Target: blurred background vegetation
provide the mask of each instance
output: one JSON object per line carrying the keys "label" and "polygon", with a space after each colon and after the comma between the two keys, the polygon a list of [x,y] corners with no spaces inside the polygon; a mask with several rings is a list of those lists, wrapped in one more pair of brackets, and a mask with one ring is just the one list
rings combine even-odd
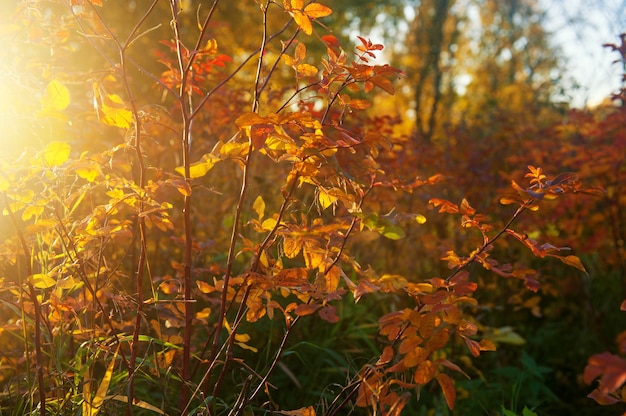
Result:
{"label": "blurred background vegetation", "polygon": [[[381,214],[393,211],[424,214],[427,225],[405,224],[405,238],[390,240],[363,233],[350,243],[351,253],[363,266],[419,281],[449,273],[441,259],[449,249],[468,254],[482,237],[461,231],[455,219],[435,213],[427,203],[430,198],[466,199],[502,227],[513,211],[497,202],[514,179],[521,183],[527,165],[540,166],[553,175],[566,171],[576,171],[584,182],[607,189],[605,198],[583,196],[548,203],[538,212],[523,217],[515,229],[559,247],[572,247],[588,269],[588,275],[550,259],[536,259],[515,241],[506,241],[495,248],[492,255],[540,271],[542,289],[533,294],[518,281],[504,279],[476,266],[470,270],[480,289],[476,294],[480,306],[471,311],[482,332],[496,342],[499,350],[474,358],[460,349],[455,352],[472,380],[459,381],[458,415],[496,415],[506,409],[521,415],[525,406],[541,415],[570,415],[623,414],[625,405],[602,408],[586,397],[592,388],[582,382],[581,374],[590,354],[616,350],[615,339],[626,327],[620,304],[626,296],[626,165],[626,100],[620,91],[593,107],[574,108],[575,91],[569,70],[571,63],[548,28],[546,2],[531,0],[345,0],[327,3],[334,13],[322,22],[347,46],[358,34],[380,38],[387,48],[381,59],[405,71],[393,96],[376,96],[371,109],[346,121],[351,129],[374,125],[392,141],[393,151],[380,154],[380,167],[401,182],[442,173],[446,181],[411,193],[375,192],[367,209]],[[62,2],[33,3],[13,0],[1,2],[0,119],[4,160],[15,160],[25,147],[40,147],[59,138],[82,150],[102,151],[125,141],[116,128],[94,123],[92,79],[108,82],[99,69],[109,64],[94,48],[114,57],[106,42],[75,35],[89,30],[75,25]],[[368,359],[381,352],[376,337],[378,316],[409,305],[399,296],[378,294],[353,303],[344,301],[338,306],[339,324],[310,319],[291,340],[283,361],[269,382],[282,388],[271,392],[272,399],[288,409],[316,403],[323,410]],[[220,243],[226,240],[236,186],[234,169],[222,168],[220,178],[205,186],[220,191],[225,197],[207,192],[206,206],[195,207],[199,237],[207,242],[198,255],[198,266],[220,273]],[[161,18],[169,14],[169,3],[161,1],[144,26],[154,29],[139,39],[127,56],[141,69],[129,75],[143,103],[155,103],[169,110],[172,104],[144,73],[160,74],[164,69],[158,57],[170,51],[159,40],[171,39],[171,29]],[[246,51],[257,49],[261,28],[255,1],[222,1],[218,6],[220,19],[213,22],[208,34],[219,40],[219,51],[232,58],[225,73],[243,61]],[[220,92],[196,122],[201,126],[192,151],[197,158],[234,133],[230,127],[240,114],[231,110],[248,102],[253,71],[248,67],[237,75],[237,86]],[[41,92],[51,79],[61,79],[72,92],[71,117],[36,117]],[[145,10],[144,0],[121,2],[106,1],[101,15],[123,39]],[[180,258],[180,248],[156,234],[152,251],[154,276],[164,277],[171,267],[170,258]],[[166,157],[178,147],[167,131],[157,131],[147,156],[157,166],[175,168],[177,162]],[[426,389],[409,406],[408,414],[449,414],[438,388]],[[211,7],[206,1],[182,1],[183,39],[196,36],[196,11]],[[258,352],[258,369],[263,368],[280,338],[276,335]],[[251,336],[276,333],[271,320],[247,329]],[[2,342],[7,347],[0,355],[10,364],[18,355],[5,331]],[[308,46],[308,62],[315,65],[326,51],[322,44]],[[275,178],[255,177],[254,189],[261,193]],[[277,15],[268,23],[274,30],[285,24],[288,16]],[[276,209],[280,197],[265,202]],[[605,42],[618,44],[618,32]],[[8,225],[2,222],[2,233],[11,234]],[[610,59],[594,65],[612,67]],[[293,75],[285,70],[285,83]],[[8,386],[9,374],[0,380]],[[616,5],[598,4],[607,9]]]}

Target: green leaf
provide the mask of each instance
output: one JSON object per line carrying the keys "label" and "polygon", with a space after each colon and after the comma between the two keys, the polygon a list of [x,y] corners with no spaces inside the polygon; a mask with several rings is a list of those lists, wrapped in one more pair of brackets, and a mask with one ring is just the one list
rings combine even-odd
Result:
{"label": "green leaf", "polygon": [[503,416],[516,416],[518,415],[514,412],[506,409],[502,406],[501,408]]}
{"label": "green leaf", "polygon": [[529,409],[525,406],[523,410],[522,416],[537,416],[537,413],[534,412]]}
{"label": "green leaf", "polygon": [[382,231],[382,235],[387,238],[393,240],[398,240],[404,238],[406,235],[404,229],[397,225],[388,225],[390,226],[385,226]]}

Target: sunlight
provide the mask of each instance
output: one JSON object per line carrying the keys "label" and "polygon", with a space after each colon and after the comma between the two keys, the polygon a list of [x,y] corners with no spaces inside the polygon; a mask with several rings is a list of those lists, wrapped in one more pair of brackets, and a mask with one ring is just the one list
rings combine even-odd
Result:
{"label": "sunlight", "polygon": [[0,159],[5,160],[14,159],[22,153],[26,147],[36,143],[36,114],[41,108],[34,90],[21,80],[19,75],[10,68],[3,66],[0,70],[0,124],[2,128],[0,135]]}

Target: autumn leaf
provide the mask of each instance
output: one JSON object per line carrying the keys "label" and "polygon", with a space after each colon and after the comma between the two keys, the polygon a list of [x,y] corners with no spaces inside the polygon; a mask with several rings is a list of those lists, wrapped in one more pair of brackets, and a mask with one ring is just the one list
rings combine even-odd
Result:
{"label": "autumn leaf", "polygon": [[559,260],[566,264],[574,267],[582,271],[586,274],[588,275],[586,269],[582,263],[579,257],[573,255],[569,255],[569,256],[562,257],[560,256],[556,256]]}
{"label": "autumn leaf", "polygon": [[116,94],[108,94],[101,97],[101,110],[100,119],[104,124],[125,129],[129,129],[133,122],[133,116],[131,111],[127,109],[121,97]]}
{"label": "autumn leaf", "polygon": [[414,382],[420,385],[424,385],[431,381],[434,377],[436,372],[436,368],[430,360],[425,360],[419,363],[415,371],[414,376]]}
{"label": "autumn leaf", "polygon": [[332,13],[332,9],[319,3],[310,3],[304,8],[304,12],[308,17],[312,19],[324,17],[328,16]]}
{"label": "autumn leaf", "polygon": [[436,378],[442,390],[445,399],[448,406],[450,410],[454,410],[456,398],[456,393],[452,379],[446,374],[441,373],[436,376]]}
{"label": "autumn leaf", "polygon": [[259,221],[263,219],[265,211],[265,203],[262,197],[259,195],[255,200],[253,204],[253,209],[257,214]]}
{"label": "autumn leaf", "polygon": [[48,166],[57,166],[61,165],[67,161],[71,152],[71,148],[69,144],[62,142],[55,141],[47,145],[43,153],[43,158]]}
{"label": "autumn leaf", "polygon": [[44,94],[41,99],[42,111],[50,110],[57,111],[65,110],[70,105],[70,94],[68,88],[63,84],[57,80],[52,80],[47,86]]}
{"label": "autumn leaf", "polygon": [[278,411],[274,413],[285,416],[316,416],[316,413],[313,407],[314,406],[309,406],[309,407],[297,409],[298,410],[284,411]]}
{"label": "autumn leaf", "polygon": [[[205,176],[221,159],[217,157],[210,153],[206,153],[208,154],[203,155],[200,161],[193,163],[189,166],[189,179],[196,179]],[[174,170],[183,176],[185,176],[185,166],[179,166]]]}
{"label": "autumn leaf", "polygon": [[46,289],[51,287],[56,284],[56,280],[45,273],[40,273],[34,274],[28,277],[29,282],[37,289]]}

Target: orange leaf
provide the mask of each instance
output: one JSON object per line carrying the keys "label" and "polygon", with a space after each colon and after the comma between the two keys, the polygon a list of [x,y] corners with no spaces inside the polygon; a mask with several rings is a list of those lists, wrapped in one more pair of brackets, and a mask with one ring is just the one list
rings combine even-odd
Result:
{"label": "orange leaf", "polygon": [[247,127],[258,124],[264,124],[268,122],[268,119],[257,114],[250,112],[252,113],[247,113],[240,116],[235,120],[235,124],[240,128]]}
{"label": "orange leaf", "polygon": [[304,12],[308,17],[312,19],[329,16],[332,12],[332,9],[319,3],[310,3],[304,8]]}
{"label": "orange leaf", "polygon": [[316,413],[313,407],[314,406],[309,406],[309,407],[297,409],[298,410],[286,411],[282,411],[278,412],[278,414],[286,416],[316,416]]}
{"label": "orange leaf", "polygon": [[475,341],[465,337],[463,337],[466,344],[469,349],[471,354],[477,358],[480,354],[480,349],[481,351],[480,345],[479,343]]}
{"label": "orange leaf", "polygon": [[448,375],[444,374],[438,374],[436,378],[442,390],[447,404],[450,410],[453,410],[455,406],[456,393],[452,379]]}
{"label": "orange leaf", "polygon": [[312,314],[321,306],[318,304],[300,304],[296,307],[295,311],[296,315],[300,316],[304,316]]}
{"label": "orange leaf", "polygon": [[436,351],[442,349],[447,343],[449,339],[449,331],[444,328],[434,333],[432,337],[428,341],[426,347],[431,351]]}
{"label": "orange leaf", "polygon": [[274,282],[276,286],[289,287],[300,287],[305,285],[309,283],[308,278],[307,279],[308,274],[307,270],[303,268],[293,268],[291,269],[285,269],[280,271],[274,278]]}
{"label": "orange leaf", "polygon": [[342,271],[338,266],[333,266],[325,275],[325,280],[326,288],[325,288],[327,292],[333,292],[338,288],[341,277]]}
{"label": "orange leaf", "polygon": [[294,258],[298,255],[302,248],[303,241],[300,237],[296,236],[289,236],[285,235],[283,243],[283,251],[286,257],[290,258]]}
{"label": "orange leaf", "polygon": [[414,376],[414,380],[416,384],[424,385],[431,381],[435,375],[436,368],[430,360],[425,360],[418,365],[415,372]]}
{"label": "orange leaf", "polygon": [[437,317],[432,313],[428,313],[423,315],[420,321],[419,331],[422,337],[429,338],[432,334],[436,325]]}
{"label": "orange leaf", "polygon": [[569,255],[569,256],[562,257],[558,257],[562,262],[566,264],[574,267],[582,271],[586,274],[588,274],[584,266],[581,261],[578,257],[573,255]]}
{"label": "orange leaf", "polygon": [[382,365],[388,363],[393,359],[394,355],[394,350],[392,346],[388,345],[384,349],[379,359],[376,363],[376,365]]}
{"label": "orange leaf", "polygon": [[395,89],[392,82],[389,79],[382,76],[375,76],[371,78],[368,81],[387,92],[388,94],[393,95],[395,94]]}

